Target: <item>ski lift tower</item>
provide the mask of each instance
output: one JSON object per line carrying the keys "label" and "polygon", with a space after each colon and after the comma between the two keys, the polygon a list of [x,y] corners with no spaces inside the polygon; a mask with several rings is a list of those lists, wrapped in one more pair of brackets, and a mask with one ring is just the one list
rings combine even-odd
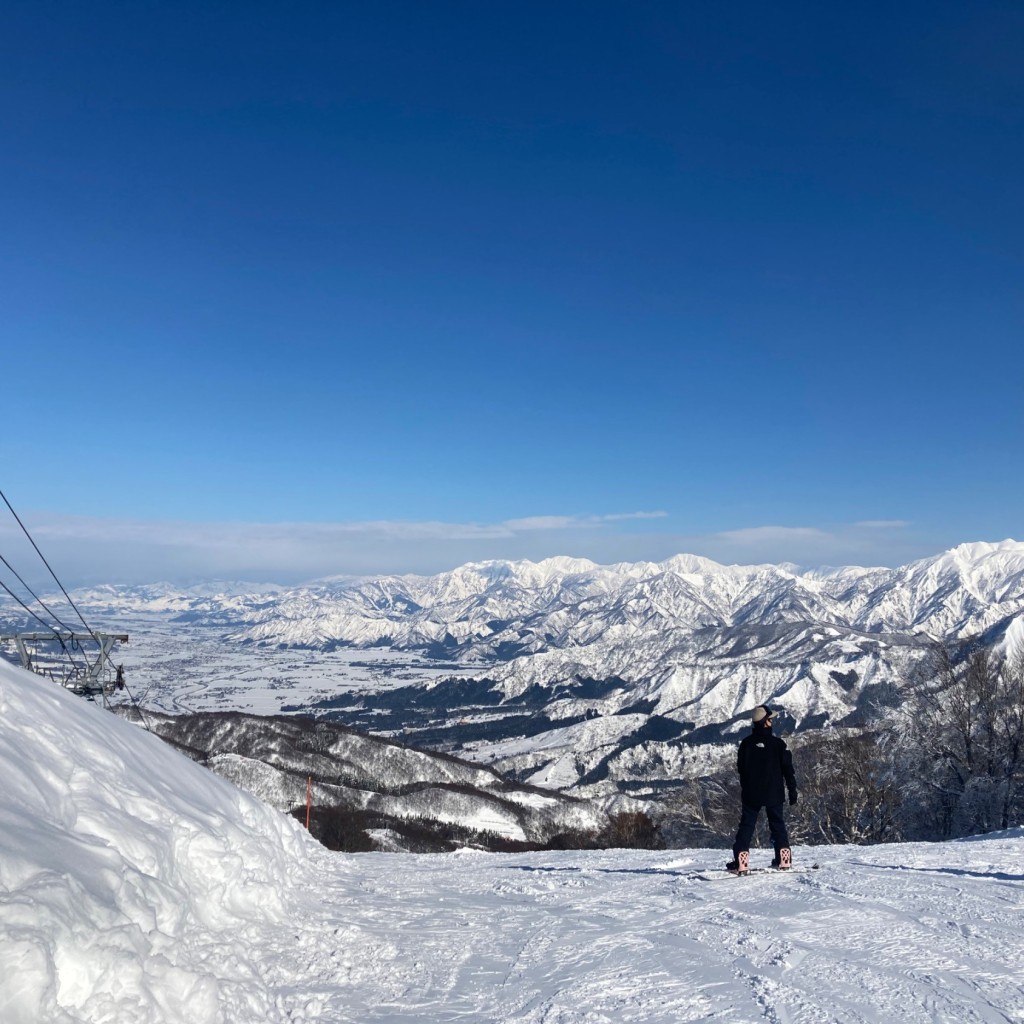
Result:
{"label": "ski lift tower", "polygon": [[[105,698],[118,689],[124,689],[122,667],[118,665],[114,671],[110,655],[116,643],[128,643],[128,634],[86,633],[53,630],[46,632],[0,633],[0,642],[15,643],[23,667],[53,680],[77,694],[92,699],[101,694]],[[83,645],[99,645],[94,661]],[[75,664],[72,651],[81,651],[83,664]],[[60,644],[61,652],[54,652],[51,647]],[[67,662],[60,661],[63,654]]]}

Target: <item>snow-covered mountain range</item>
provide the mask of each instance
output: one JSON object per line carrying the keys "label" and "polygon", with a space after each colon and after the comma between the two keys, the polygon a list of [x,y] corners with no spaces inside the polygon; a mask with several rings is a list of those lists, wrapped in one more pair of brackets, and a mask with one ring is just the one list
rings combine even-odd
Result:
{"label": "snow-covered mountain range", "polygon": [[1024,544],[1006,540],[999,544],[965,544],[937,556],[896,569],[852,567],[802,572],[788,565],[725,566],[697,556],[681,555],[660,563],[625,563],[604,567],[582,559],[553,558],[540,562],[474,562],[432,577],[402,576],[328,580],[275,595],[273,601],[217,595],[190,604],[189,613],[201,622],[235,621],[234,639],[323,649],[336,645],[387,646],[508,659],[510,655],[538,653],[553,648],[580,647],[657,632],[813,621],[873,633],[925,633],[945,637],[979,633],[1021,609],[1024,599]]}
{"label": "snow-covered mountain range", "polygon": [[806,571],[785,565],[728,566],[685,554],[662,562],[601,566],[582,559],[472,563],[435,576],[334,577],[296,588],[207,587],[202,594],[165,586],[95,588],[77,595],[83,604],[108,617],[144,613],[172,618],[177,627],[220,636],[225,650],[305,649],[314,652],[365,651],[367,660],[390,651],[419,653],[459,668],[447,678],[398,680],[285,704],[285,709],[312,711],[353,725],[483,760],[533,783],[562,788],[628,788],[699,771],[718,743],[742,729],[750,707],[765,701],[781,706],[784,728],[796,730],[865,722],[894,701],[940,643],[975,637],[998,644],[1024,631],[1024,543],[1010,541],[974,543],[896,569],[853,567]]}

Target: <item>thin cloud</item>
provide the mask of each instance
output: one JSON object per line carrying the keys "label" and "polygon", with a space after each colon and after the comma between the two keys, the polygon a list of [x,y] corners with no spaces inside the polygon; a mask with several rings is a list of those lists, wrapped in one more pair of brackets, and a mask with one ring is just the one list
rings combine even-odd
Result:
{"label": "thin cloud", "polygon": [[765,525],[720,532],[704,538],[692,538],[694,551],[705,553],[719,561],[734,562],[788,563],[808,568],[832,566],[895,566],[934,553],[935,549],[910,533],[910,521],[874,519],[847,523],[831,524],[827,527]]}
{"label": "thin cloud", "polygon": [[900,529],[908,527],[912,525],[911,521],[897,519],[889,520],[878,519],[880,520],[865,520],[859,521],[853,524],[855,527],[869,529]]}
{"label": "thin cloud", "polygon": [[[416,522],[383,520],[319,523],[192,523],[176,521],[119,520],[34,514],[30,526],[42,549],[77,582],[148,582],[163,578],[175,580],[199,578],[271,579],[287,582],[334,574],[432,573],[474,560],[536,558],[559,554],[585,552],[599,536],[612,534],[616,523],[665,516],[660,511],[603,514],[534,516],[491,523],[430,521]],[[31,552],[18,562],[30,567],[36,558]],[[0,523],[0,541],[10,534]]]}
{"label": "thin cloud", "polygon": [[784,542],[828,541],[832,535],[820,529],[812,527],[787,527],[770,525],[719,532],[712,537],[733,544],[751,546]]}
{"label": "thin cloud", "polygon": [[662,511],[638,512],[580,516],[537,516],[505,521],[502,525],[514,532],[522,530],[557,530],[599,526],[606,523],[654,519],[667,517],[669,513]]}
{"label": "thin cloud", "polygon": [[267,524],[234,522],[209,524],[168,521],[141,521],[93,519],[82,517],[61,517],[45,518],[37,522],[35,531],[39,537],[64,540],[102,540],[116,536],[126,540],[138,540],[169,546],[190,544],[202,547],[260,543],[285,543],[357,536],[371,536],[396,540],[450,540],[510,537],[521,532],[563,530],[598,526],[607,523],[667,516],[664,512],[635,512],[604,515],[570,516],[537,516],[506,520],[498,523],[455,523],[440,521],[397,521],[381,520],[321,523],[285,523]]}
{"label": "thin cloud", "polygon": [[641,512],[621,513],[588,517],[590,522],[614,522],[630,520],[643,520],[665,518],[670,514],[665,511],[657,511],[649,512],[639,511]]}
{"label": "thin cloud", "polygon": [[539,530],[557,530],[566,529],[578,521],[574,516],[534,516],[504,521],[502,525],[507,531],[512,532]]}
{"label": "thin cloud", "polygon": [[[64,580],[73,585],[92,583],[143,583],[156,581],[252,580],[294,583],[334,575],[434,574],[471,561],[541,559],[557,555],[581,557],[603,564],[630,561],[662,561],[678,554],[696,554],[727,564],[789,564],[807,567],[851,565],[898,565],[936,552],[940,545],[925,542],[902,521],[872,520],[827,526],[769,524],[703,534],[688,533],[648,524],[669,518],[663,511],[526,516],[491,523],[381,520],[320,523],[201,523],[118,520],[34,514],[26,521],[41,547]],[[19,571],[29,576],[39,559],[25,544],[12,558]],[[0,520],[0,547],[9,558],[18,538]],[[964,538],[952,538],[950,547]]]}

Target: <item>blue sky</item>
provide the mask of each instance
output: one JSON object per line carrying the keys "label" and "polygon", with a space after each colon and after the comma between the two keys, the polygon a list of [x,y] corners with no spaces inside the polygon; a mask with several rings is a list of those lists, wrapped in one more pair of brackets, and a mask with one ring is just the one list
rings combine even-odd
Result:
{"label": "blue sky", "polygon": [[80,579],[245,574],[269,579],[353,571],[429,571],[484,557],[662,558],[685,549],[731,561],[896,564],[963,541],[1020,537],[1024,195],[1024,12],[1018,4],[932,2],[894,5],[599,3],[5,4],[0,57],[0,292],[4,385],[0,478],[6,494]]}

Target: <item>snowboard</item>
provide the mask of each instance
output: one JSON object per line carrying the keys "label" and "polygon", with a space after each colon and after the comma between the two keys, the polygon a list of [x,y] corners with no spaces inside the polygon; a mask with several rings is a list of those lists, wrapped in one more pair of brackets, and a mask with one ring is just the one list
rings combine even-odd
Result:
{"label": "snowboard", "polygon": [[696,873],[694,877],[703,880],[716,880],[730,878],[742,878],[754,874],[765,874],[778,875],[805,872],[819,870],[820,865],[816,863],[798,867],[793,867],[791,849],[783,848],[780,852],[780,864],[779,868],[771,867],[750,867],[749,852],[743,850],[738,856],[738,870],[731,870],[724,868],[719,871],[712,870]]}
{"label": "snowboard", "polygon": [[816,864],[794,867],[787,871],[769,867],[760,867],[750,868],[746,874],[740,876],[737,872],[724,869],[709,869],[692,873],[689,877],[691,880],[712,881],[721,881],[741,879],[753,876],[769,876],[784,877],[788,875],[804,874],[820,870],[820,864]]}

